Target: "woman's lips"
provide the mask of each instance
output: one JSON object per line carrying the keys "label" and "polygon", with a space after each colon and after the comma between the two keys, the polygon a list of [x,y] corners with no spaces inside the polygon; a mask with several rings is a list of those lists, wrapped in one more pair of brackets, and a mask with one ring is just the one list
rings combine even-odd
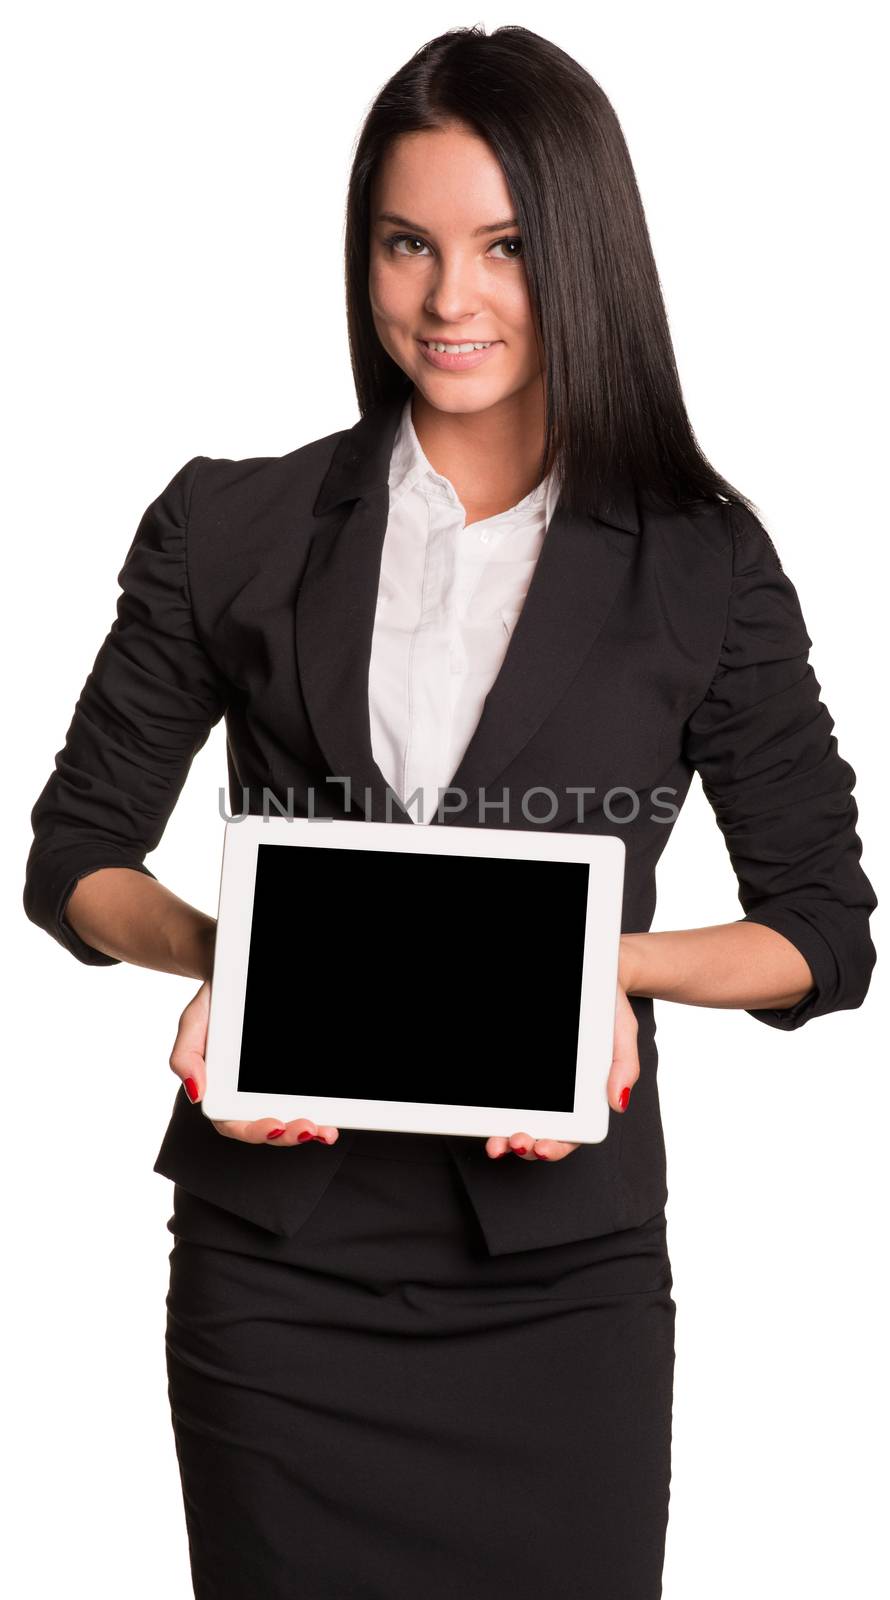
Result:
{"label": "woman's lips", "polygon": [[489,343],[488,348],[460,354],[454,354],[433,350],[422,340],[417,340],[419,346],[425,359],[433,366],[444,371],[460,371],[477,367],[490,358],[503,342],[499,340]]}

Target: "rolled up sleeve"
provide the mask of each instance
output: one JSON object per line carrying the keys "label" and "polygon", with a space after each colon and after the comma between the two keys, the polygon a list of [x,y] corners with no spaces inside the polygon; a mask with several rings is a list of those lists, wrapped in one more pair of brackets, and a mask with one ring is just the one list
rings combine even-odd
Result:
{"label": "rolled up sleeve", "polygon": [[78,698],[62,749],[55,756],[54,769],[30,812],[33,840],[26,864],[23,900],[26,916],[87,965],[118,965],[116,959],[86,944],[65,921],[65,908],[78,879],[102,867],[128,867],[153,877],[143,858],[158,845],[194,758],[225,710],[227,686],[197,638],[192,616],[187,569],[188,522],[204,456],[188,461],[144,512],[117,580],[122,589],[115,618]]}
{"label": "rolled up sleeve", "polygon": [[718,665],[707,694],[685,725],[685,754],[697,772],[724,837],[737,879],[744,920],[774,928],[798,949],[810,967],[814,986],[796,1005],[783,1009],[750,1009],[749,1015],[771,1026],[790,1031],[825,1013],[858,1007],[866,996],[876,958],[868,921],[878,899],[862,868],[854,769],[839,753],[833,723],[808,657],[811,645],[795,590],[764,527],[747,508],[734,504],[727,509],[732,535],[732,577],[726,628]]}

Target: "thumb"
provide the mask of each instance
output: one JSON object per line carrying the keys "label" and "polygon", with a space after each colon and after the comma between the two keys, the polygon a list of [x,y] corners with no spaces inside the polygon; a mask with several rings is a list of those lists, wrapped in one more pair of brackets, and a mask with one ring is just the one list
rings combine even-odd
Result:
{"label": "thumb", "polygon": [[626,992],[619,986],[617,991],[613,1048],[613,1058],[607,1085],[607,1095],[610,1106],[618,1112],[624,1112],[627,1108],[630,1092],[640,1076],[640,1069],[637,1042],[638,1022]]}
{"label": "thumb", "polygon": [[210,992],[210,981],[206,980],[182,1012],[176,1037],[169,1059],[170,1068],[183,1083],[192,1103],[199,1101],[203,1096],[206,1084],[205,1055],[209,1014]]}

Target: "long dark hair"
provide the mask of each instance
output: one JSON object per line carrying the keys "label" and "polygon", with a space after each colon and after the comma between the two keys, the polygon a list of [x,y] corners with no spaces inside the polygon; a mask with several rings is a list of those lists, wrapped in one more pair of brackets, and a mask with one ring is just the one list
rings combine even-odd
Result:
{"label": "long dark hair", "polygon": [[757,509],[710,465],[698,445],[685,407],[653,252],[630,155],[616,115],[601,87],[574,59],[548,40],[521,26],[501,26],[490,35],[480,25],[452,29],[424,44],[384,85],[370,107],[356,144],[348,188],[345,234],[345,265],[349,348],[360,413],[410,391],[411,381],[383,347],[374,326],[369,297],[371,184],[392,142],[402,134],[461,122],[487,142],[504,170],[520,229],[531,305],[544,355],[545,437],[539,475],[558,465],[562,503],[573,511],[595,510],[616,477],[630,478],[637,492],[657,506],[672,508],[721,497]]}

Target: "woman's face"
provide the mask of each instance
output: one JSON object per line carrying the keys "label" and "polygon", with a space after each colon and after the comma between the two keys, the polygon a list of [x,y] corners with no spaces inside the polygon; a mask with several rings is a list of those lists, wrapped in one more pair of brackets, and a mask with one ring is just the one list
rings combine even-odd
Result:
{"label": "woman's face", "polygon": [[[467,128],[454,124],[446,129],[405,134],[393,143],[372,187],[369,292],[375,327],[384,348],[433,407],[451,413],[479,412],[540,382],[541,354],[535,331],[512,199],[500,165],[487,144]],[[490,350],[461,356],[430,354],[424,340],[449,344],[490,343]]]}

